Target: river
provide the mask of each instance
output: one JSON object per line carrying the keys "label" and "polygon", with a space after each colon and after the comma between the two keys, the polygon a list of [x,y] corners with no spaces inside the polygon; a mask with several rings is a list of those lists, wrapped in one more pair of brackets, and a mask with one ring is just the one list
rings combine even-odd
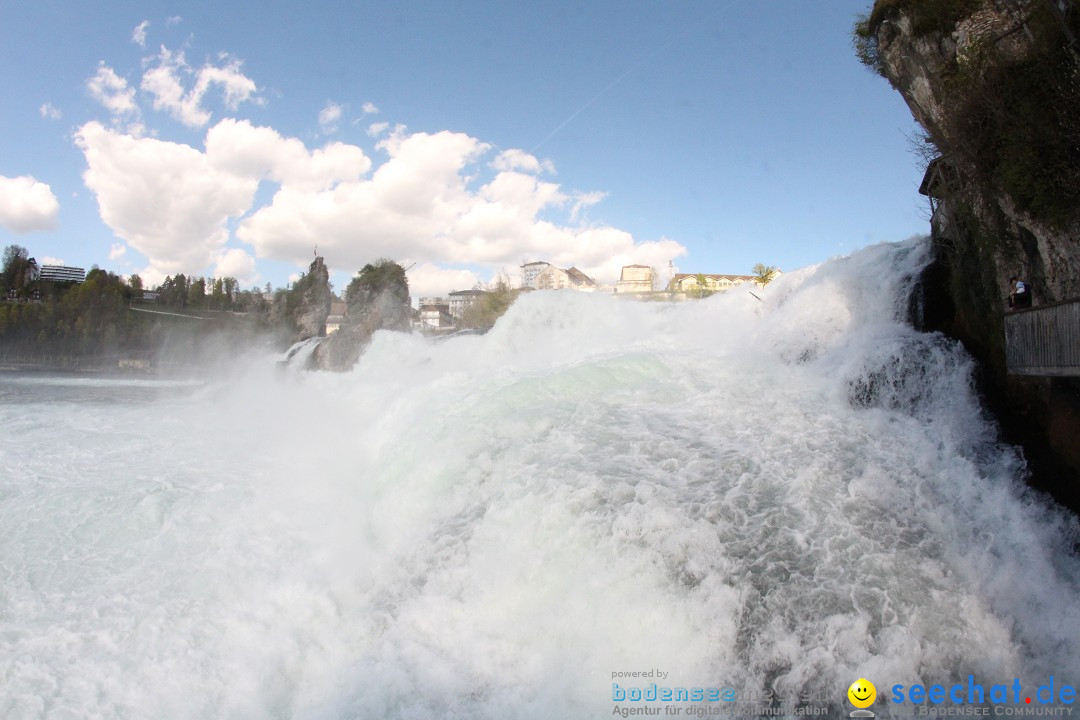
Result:
{"label": "river", "polygon": [[[879,718],[914,712],[887,700],[895,685],[1022,682],[1023,687],[1080,682],[1080,570],[1075,519],[1024,487],[1020,451],[1001,444],[972,387],[972,361],[954,341],[914,330],[906,321],[909,289],[929,255],[924,240],[874,247],[781,277],[755,297],[742,288],[698,302],[650,303],[565,291],[529,293],[488,334],[440,340],[381,332],[351,374],[279,372],[270,357],[197,382],[0,373],[0,717],[15,718],[604,718],[622,709],[666,704],[614,701],[629,688],[728,688],[739,698],[714,707],[771,707],[791,717],[801,708],[844,717],[849,684],[863,676],[877,684]],[[673,702],[684,716],[703,704]]]}

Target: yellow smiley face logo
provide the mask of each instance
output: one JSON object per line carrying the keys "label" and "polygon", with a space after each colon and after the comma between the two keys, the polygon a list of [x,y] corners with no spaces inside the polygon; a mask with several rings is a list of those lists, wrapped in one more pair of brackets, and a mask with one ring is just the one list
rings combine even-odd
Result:
{"label": "yellow smiley face logo", "polygon": [[858,708],[866,708],[873,704],[876,698],[876,689],[874,685],[864,678],[860,678],[851,685],[848,690],[848,698],[853,705]]}

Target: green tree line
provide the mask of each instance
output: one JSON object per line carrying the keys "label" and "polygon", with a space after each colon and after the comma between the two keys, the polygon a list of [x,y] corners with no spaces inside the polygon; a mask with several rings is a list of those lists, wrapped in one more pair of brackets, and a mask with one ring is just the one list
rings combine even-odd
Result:
{"label": "green tree line", "polygon": [[38,282],[32,290],[22,286],[18,292],[33,296],[34,302],[0,302],[0,357],[29,357],[41,359],[111,354],[127,351],[142,352],[148,350],[151,339],[144,321],[127,309],[133,293],[130,288],[120,277],[94,267],[81,284]]}
{"label": "green tree line", "polygon": [[[238,347],[262,339],[279,344],[287,340],[292,329],[288,312],[274,316],[271,310],[274,303],[283,308],[295,308],[300,288],[273,288],[241,290],[235,277],[209,278],[180,274],[166,277],[159,286],[147,288],[138,274],[125,278],[93,266],[82,283],[45,281],[37,277],[38,265],[23,246],[11,245],[4,250],[0,276],[0,359],[47,363],[76,361],[81,359],[150,356],[168,352],[172,354],[200,354],[200,346]],[[174,317],[167,314],[190,315],[192,319]]]}

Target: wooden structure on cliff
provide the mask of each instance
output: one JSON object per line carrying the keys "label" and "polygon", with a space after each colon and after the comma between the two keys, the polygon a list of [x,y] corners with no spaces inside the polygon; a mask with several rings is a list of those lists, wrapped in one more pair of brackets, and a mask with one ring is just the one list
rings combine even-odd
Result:
{"label": "wooden structure on cliff", "polygon": [[949,200],[960,195],[964,187],[964,180],[952,159],[945,156],[938,156],[929,162],[918,191],[929,198],[931,217],[931,229],[936,242],[947,241],[954,245],[959,244],[970,234],[962,225],[960,216],[955,212],[955,203]]}
{"label": "wooden structure on cliff", "polygon": [[1008,374],[1043,376],[1080,376],[1080,297],[1069,300],[1010,313],[1005,316],[1006,365]]}

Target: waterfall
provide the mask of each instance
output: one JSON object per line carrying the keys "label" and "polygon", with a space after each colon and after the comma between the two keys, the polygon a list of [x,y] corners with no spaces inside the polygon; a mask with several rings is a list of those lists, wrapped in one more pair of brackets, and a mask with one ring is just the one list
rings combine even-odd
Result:
{"label": "waterfall", "polygon": [[[434,342],[418,334],[378,332],[352,373],[304,373],[284,382],[264,363],[233,380],[158,389],[87,387],[0,375],[0,715],[7,718],[595,718],[635,704],[613,702],[613,687],[733,688],[739,709],[767,705],[790,717],[798,707],[817,707],[832,718],[848,714],[847,688],[859,677],[877,684],[877,717],[905,714],[888,699],[894,685],[1020,682],[1026,687],[1080,682],[1080,564],[1071,548],[1078,538],[1076,520],[1024,486],[1025,461],[1016,449],[1001,443],[972,386],[972,361],[957,343],[908,325],[908,292],[930,257],[925,241],[876,246],[783,276],[753,297],[740,288],[700,301],[665,305],[568,291],[534,292],[519,299],[489,333]],[[289,361],[296,365],[315,343],[305,340]]]}

